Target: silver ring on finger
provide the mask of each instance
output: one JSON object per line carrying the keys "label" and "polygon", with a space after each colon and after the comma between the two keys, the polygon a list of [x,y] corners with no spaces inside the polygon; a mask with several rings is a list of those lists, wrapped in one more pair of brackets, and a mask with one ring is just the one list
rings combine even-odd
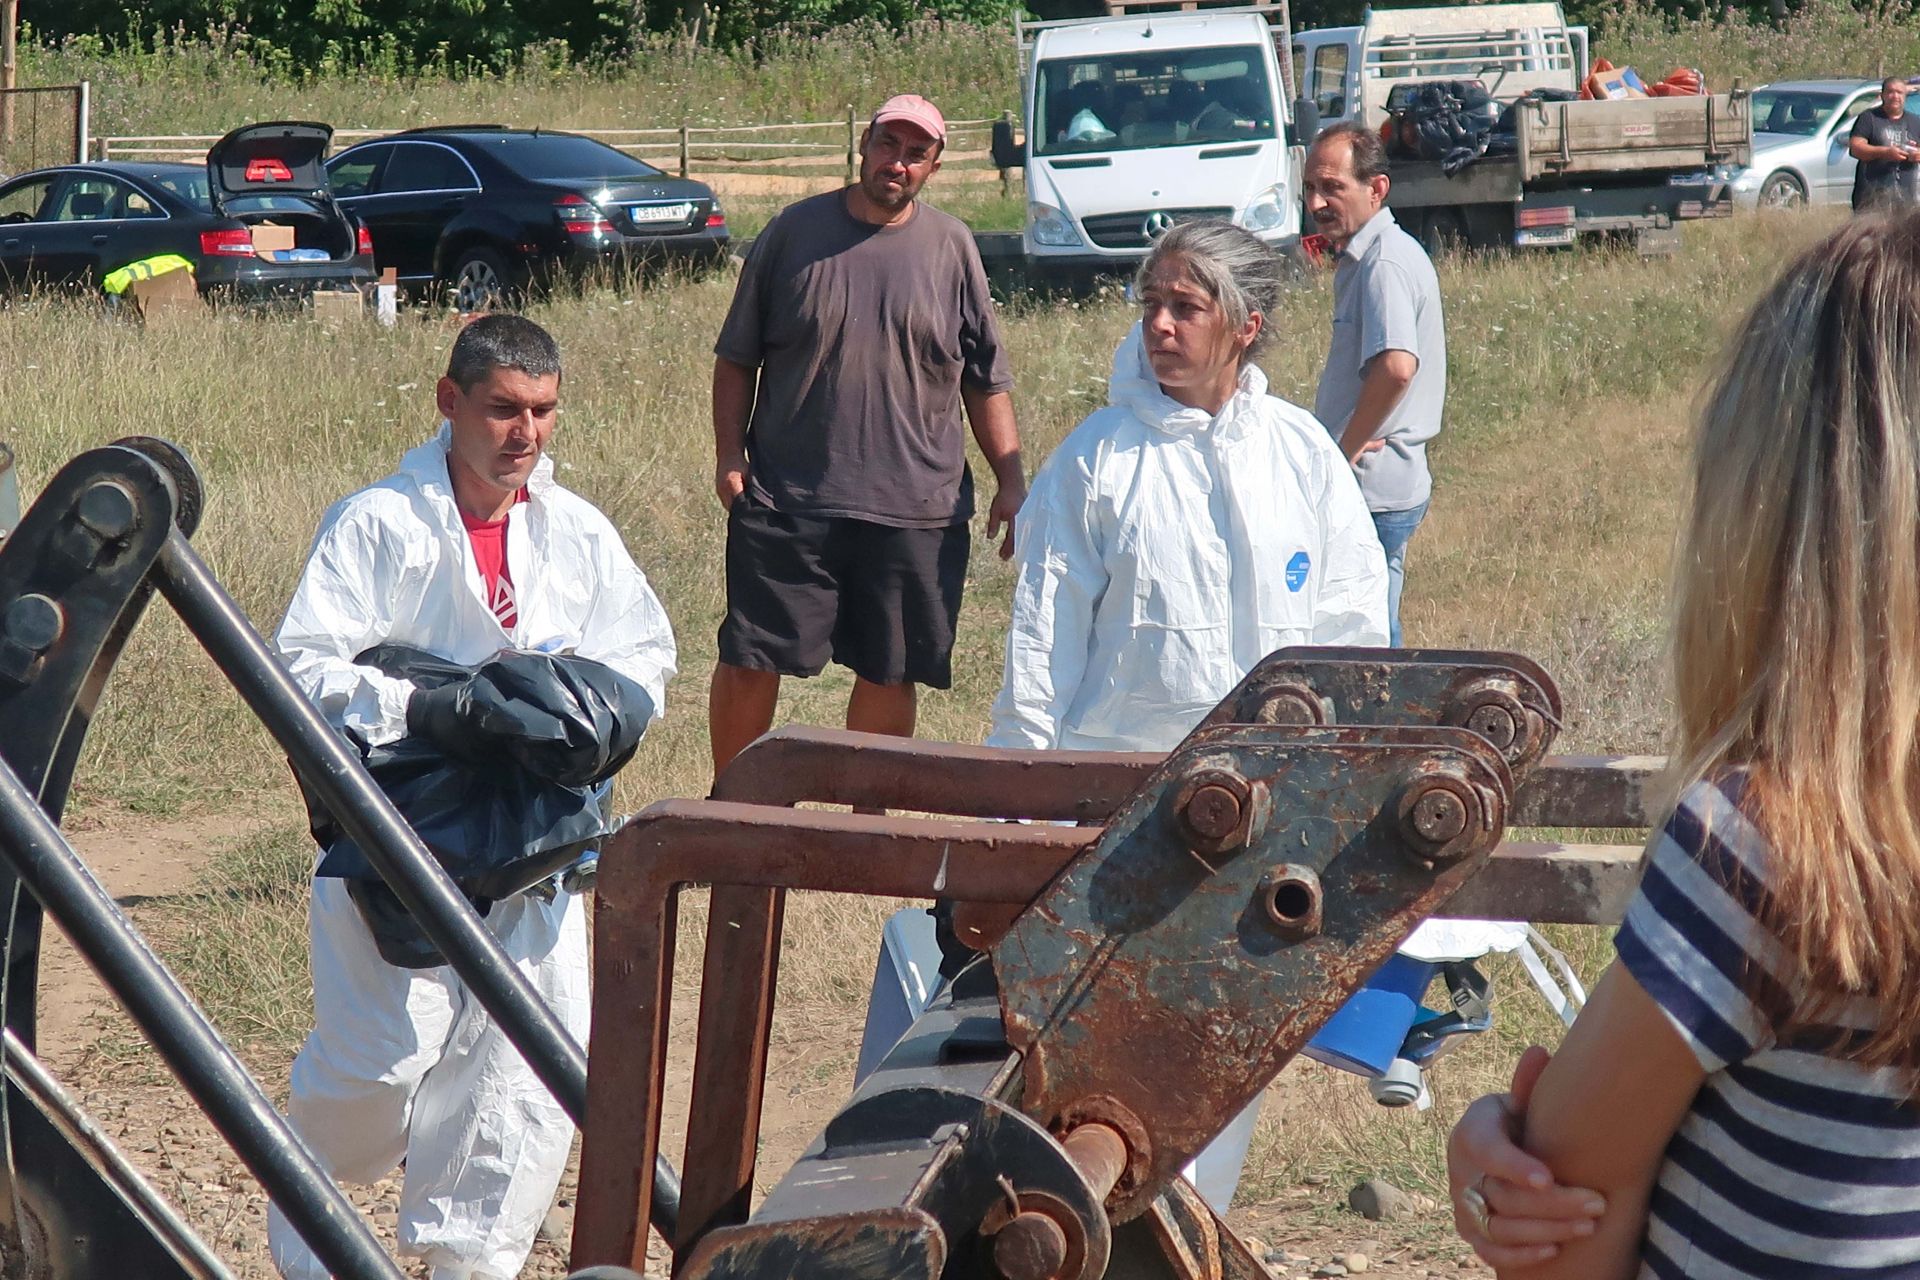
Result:
{"label": "silver ring on finger", "polygon": [[1477,1184],[1462,1188],[1459,1196],[1463,1210],[1484,1236],[1490,1233],[1490,1221],[1492,1214],[1490,1204]]}

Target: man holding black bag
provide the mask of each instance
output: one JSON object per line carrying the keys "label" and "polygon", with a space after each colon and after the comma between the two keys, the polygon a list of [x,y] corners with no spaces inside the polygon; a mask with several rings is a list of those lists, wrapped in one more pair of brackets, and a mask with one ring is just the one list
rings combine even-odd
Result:
{"label": "man holding black bag", "polygon": [[[666,615],[611,523],[590,504],[556,484],[544,451],[553,431],[561,376],[558,347],[541,327],[519,316],[478,318],[460,333],[435,398],[446,423],[436,438],[407,453],[397,473],[338,502],[326,515],[275,642],[300,687],[363,751],[376,775],[433,849],[469,893],[512,960],[583,1045],[589,1008],[585,910],[578,896],[554,889],[549,865],[528,848],[450,850],[464,827],[458,788],[489,799],[516,794],[558,834],[539,849],[564,858],[583,819],[598,815],[592,788],[619,767],[662,702],[676,654]],[[573,1129],[568,1117],[457,976],[429,950],[408,957],[405,913],[321,814],[314,825],[325,850],[310,908],[316,1026],[293,1065],[288,1117],[325,1168],[343,1182],[372,1183],[405,1162],[398,1228],[400,1253],[425,1260],[433,1280],[510,1280],[520,1272],[563,1172]],[[276,1268],[290,1280],[319,1280],[326,1272],[276,1210],[268,1236]],[[429,835],[421,814],[436,810],[446,818],[442,839]],[[525,739],[519,726],[545,724],[546,740]],[[502,729],[482,745],[481,726]]]}

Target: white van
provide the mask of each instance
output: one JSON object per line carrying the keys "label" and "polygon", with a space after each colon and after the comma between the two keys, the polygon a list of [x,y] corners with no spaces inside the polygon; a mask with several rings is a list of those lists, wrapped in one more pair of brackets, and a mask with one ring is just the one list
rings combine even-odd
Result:
{"label": "white van", "polygon": [[1024,147],[1014,142],[1009,126],[995,131],[995,163],[1004,168],[1025,167],[1029,205],[1021,240],[1027,271],[1041,279],[1127,270],[1144,256],[1157,236],[1179,221],[1208,217],[1227,218],[1272,242],[1296,239],[1300,233],[1300,146],[1293,132],[1288,81],[1278,55],[1288,47],[1283,4],[1236,8],[1015,24],[1023,55]]}

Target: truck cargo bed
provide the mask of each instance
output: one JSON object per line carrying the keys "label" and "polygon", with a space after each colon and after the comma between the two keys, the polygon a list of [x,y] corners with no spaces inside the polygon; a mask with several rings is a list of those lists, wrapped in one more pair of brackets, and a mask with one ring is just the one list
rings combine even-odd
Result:
{"label": "truck cargo bed", "polygon": [[1621,100],[1522,103],[1517,109],[1518,168],[1521,182],[1586,175],[1616,175],[1638,171],[1701,169],[1723,164],[1744,165],[1751,161],[1750,95],[1740,90],[1730,94]]}

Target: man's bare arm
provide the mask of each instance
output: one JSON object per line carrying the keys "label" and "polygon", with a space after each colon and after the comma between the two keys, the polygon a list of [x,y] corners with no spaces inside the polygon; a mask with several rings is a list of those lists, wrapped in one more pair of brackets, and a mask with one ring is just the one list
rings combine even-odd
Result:
{"label": "man's bare arm", "polygon": [[729,507],[745,488],[748,469],[745,447],[747,430],[757,386],[757,370],[716,356],[712,384],[712,410],[716,456],[715,492],[723,508]]}
{"label": "man's bare arm", "polygon": [[995,476],[997,488],[989,510],[987,535],[990,539],[997,535],[1004,523],[1006,531],[999,553],[1002,559],[1010,559],[1013,553],[1015,519],[1027,492],[1014,411],[1010,393],[982,391],[962,385],[962,400],[974,438]]}

